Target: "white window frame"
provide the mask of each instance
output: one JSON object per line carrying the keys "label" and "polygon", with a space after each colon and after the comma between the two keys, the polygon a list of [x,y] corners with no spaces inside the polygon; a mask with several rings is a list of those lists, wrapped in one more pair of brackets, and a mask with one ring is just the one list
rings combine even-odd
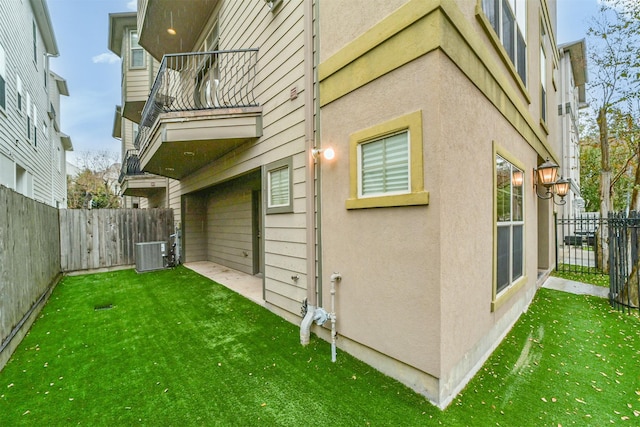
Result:
{"label": "white window frame", "polygon": [[[137,40],[139,40],[137,30],[129,30],[129,69],[142,69],[146,68],[146,57],[144,49],[136,42],[134,47],[134,33]],[[134,51],[138,51],[142,52],[142,65],[134,65]]]}
{"label": "white window frame", "polygon": [[6,96],[7,91],[6,60],[5,50],[1,44],[0,47],[0,87],[2,90],[0,93],[0,111],[6,111],[7,94]]}
{"label": "white window frame", "polygon": [[[291,157],[289,157],[266,165],[263,170],[263,179],[265,190],[264,190],[266,202],[266,214],[270,214],[293,213],[293,161]],[[286,202],[282,203],[272,203],[273,196],[272,179],[272,174],[281,172],[286,171],[288,181],[287,184],[288,197]]]}

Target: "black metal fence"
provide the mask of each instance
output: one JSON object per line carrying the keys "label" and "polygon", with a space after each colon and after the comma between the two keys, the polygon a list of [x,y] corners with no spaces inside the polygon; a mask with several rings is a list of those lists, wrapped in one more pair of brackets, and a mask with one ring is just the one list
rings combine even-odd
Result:
{"label": "black metal fence", "polygon": [[640,290],[640,278],[638,274],[640,267],[639,251],[640,241],[640,212],[631,212],[628,214],[624,213],[610,214],[608,219],[609,239],[609,266],[610,288],[609,297],[612,307],[625,311],[640,310],[639,298]]}
{"label": "black metal fence", "polygon": [[602,219],[596,214],[587,214],[576,217],[556,217],[556,270],[564,272],[603,274],[609,275],[609,297],[611,306],[624,311],[640,310],[639,296],[640,288],[640,212],[621,213],[609,213],[608,218]]}
{"label": "black metal fence", "polygon": [[607,228],[603,226],[603,222],[597,215],[591,214],[584,215],[575,217],[562,217],[556,216],[556,259],[557,261],[556,270],[560,271],[582,273],[600,273],[605,274],[602,269],[602,257],[599,253],[599,248],[598,241],[603,238]]}

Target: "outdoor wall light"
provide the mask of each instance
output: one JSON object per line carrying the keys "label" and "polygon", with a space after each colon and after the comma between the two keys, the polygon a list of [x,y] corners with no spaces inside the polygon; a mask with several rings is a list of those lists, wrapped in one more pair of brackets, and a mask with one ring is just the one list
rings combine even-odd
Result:
{"label": "outdoor wall light", "polygon": [[174,30],[173,22],[172,11],[170,11],[170,25],[167,31],[170,35],[176,35],[177,33],[175,29]]}
{"label": "outdoor wall light", "polygon": [[[536,196],[541,199],[552,199],[553,203],[557,205],[562,205],[566,204],[566,200],[563,199],[568,193],[570,186],[570,181],[561,177],[557,180],[557,175],[559,166],[548,159],[534,170],[534,187]],[[538,191],[538,186],[541,185],[545,187],[546,191],[545,195],[540,195]],[[560,196],[560,202],[555,201],[555,195]]]}
{"label": "outdoor wall light", "polygon": [[319,159],[321,153],[325,160],[333,160],[335,157],[335,152],[333,148],[329,147],[328,148],[324,148],[320,149],[317,148],[312,150],[312,155],[315,160]]}

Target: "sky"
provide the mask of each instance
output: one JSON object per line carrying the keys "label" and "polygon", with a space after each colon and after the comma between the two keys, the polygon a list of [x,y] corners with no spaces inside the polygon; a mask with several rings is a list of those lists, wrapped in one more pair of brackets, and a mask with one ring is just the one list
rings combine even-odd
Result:
{"label": "sky", "polygon": [[[68,160],[77,164],[82,152],[93,151],[103,151],[120,152],[120,142],[112,137],[115,107],[121,103],[121,71],[120,59],[108,50],[108,13],[135,11],[137,0],[47,0],[49,10],[60,56],[51,60],[51,69],[67,81],[70,96],[61,98],[61,130],[70,136],[75,150],[68,155]],[[596,14],[599,0],[557,0],[558,30],[556,36],[558,44],[579,40],[585,38],[589,19]]]}

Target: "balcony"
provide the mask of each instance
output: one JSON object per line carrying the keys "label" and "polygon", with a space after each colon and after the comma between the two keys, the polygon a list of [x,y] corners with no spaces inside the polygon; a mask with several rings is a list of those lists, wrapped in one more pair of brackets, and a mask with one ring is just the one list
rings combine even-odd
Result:
{"label": "balcony", "polygon": [[237,147],[262,136],[262,107],[258,105],[253,94],[255,84],[258,50],[253,48],[242,50],[202,52],[182,54],[165,55],[142,113],[138,137],[135,142],[140,154],[140,166],[143,171],[176,179],[181,179],[219,158]]}
{"label": "balcony", "polygon": [[[192,0],[186,1],[164,0],[138,0],[137,25],[140,45],[155,58],[159,61],[167,54],[183,53],[191,51],[196,44],[200,35],[199,31],[203,29],[212,15],[217,5],[222,0]],[[176,34],[170,34],[166,31],[171,27]]]}
{"label": "balcony", "polygon": [[166,180],[165,178],[143,172],[140,168],[140,163],[137,149],[127,150],[119,178],[119,183],[121,187],[121,194],[126,196],[149,197],[159,191],[166,189]]}

